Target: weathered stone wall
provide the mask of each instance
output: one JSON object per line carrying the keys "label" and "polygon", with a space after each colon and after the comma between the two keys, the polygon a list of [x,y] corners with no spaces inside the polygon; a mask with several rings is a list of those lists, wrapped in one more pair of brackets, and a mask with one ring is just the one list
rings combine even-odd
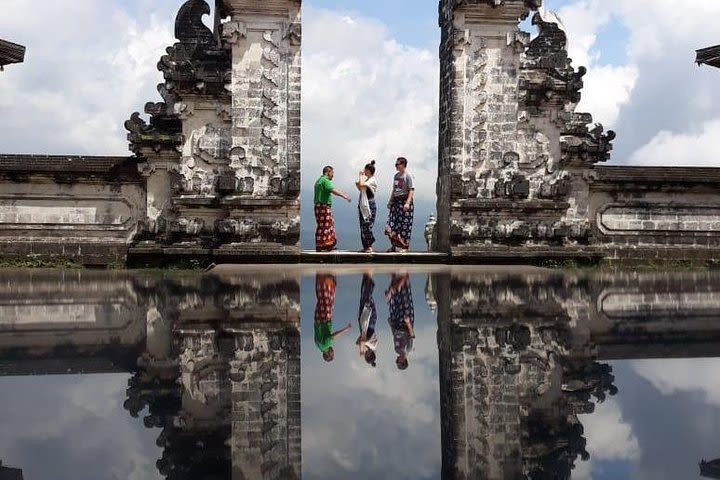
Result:
{"label": "weathered stone wall", "polygon": [[604,256],[608,258],[635,258],[661,261],[679,259],[717,258],[720,246],[720,170],[708,168],[674,168],[600,167],[594,173],[590,189],[590,206],[589,217],[593,223],[593,242],[604,250]]}
{"label": "weathered stone wall", "polygon": [[0,257],[4,259],[48,258],[67,259],[88,265],[121,264],[125,262],[128,244],[133,240],[145,215],[146,194],[134,160],[121,157],[42,156],[22,155],[0,155]]}
{"label": "weathered stone wall", "polygon": [[438,194],[438,247],[457,256],[471,255],[496,248],[575,245],[589,243],[587,171],[595,162],[607,160],[613,133],[603,134],[600,126],[589,132],[590,115],[573,113],[578,102],[584,70],[574,71],[566,50],[567,37],[558,19],[542,9],[533,14],[533,22],[539,28],[539,35],[531,41],[529,34],[519,30],[518,21],[540,6],[541,1],[465,1],[445,0],[440,2],[441,61],[440,140]]}
{"label": "weathered stone wall", "polygon": [[152,116],[148,125],[136,113],[127,124],[132,150],[145,162],[143,170],[153,194],[148,197],[148,222],[133,252],[139,254],[164,253],[237,257],[248,255],[295,255],[299,253],[299,237],[301,34],[299,0],[276,0],[268,2],[233,0],[218,1],[214,33],[203,24],[202,17],[211,11],[205,0],[189,0],[182,6],[176,21],[177,42],[159,64],[166,81],[158,87],[165,102],[147,105],[145,111]]}
{"label": "weathered stone wall", "polygon": [[213,472],[221,478],[293,479],[301,477],[300,352],[299,321],[299,279],[291,275],[269,275],[257,274],[250,277],[231,277],[179,278],[146,285],[149,300],[147,348],[138,360],[138,371],[131,382],[125,407],[134,415],[149,406],[149,415],[144,418],[145,426],[162,428],[158,442],[166,449],[158,464],[161,473],[169,478],[188,479]]}

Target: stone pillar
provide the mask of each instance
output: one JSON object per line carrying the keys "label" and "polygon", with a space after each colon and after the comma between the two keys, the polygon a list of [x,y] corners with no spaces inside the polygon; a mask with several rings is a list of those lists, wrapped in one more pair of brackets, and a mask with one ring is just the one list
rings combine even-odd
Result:
{"label": "stone pillar", "polygon": [[590,233],[587,208],[588,187],[587,172],[595,162],[607,160],[613,133],[603,134],[601,126],[588,131],[592,116],[573,113],[580,96],[582,69],[576,74],[566,53],[567,38],[558,19],[540,9],[532,19],[539,27],[539,36],[531,42],[529,34],[519,30],[518,23],[532,11],[540,8],[541,0],[442,0],[440,5],[441,53],[440,121],[437,236],[439,249],[460,256],[482,255],[497,249],[541,247],[547,255],[549,247],[565,247],[589,243]]}
{"label": "stone pillar", "polygon": [[[230,167],[235,176],[236,191],[222,200],[230,215],[220,226],[223,231],[243,235],[250,225],[259,225],[257,235],[266,244],[280,243],[285,246],[280,251],[299,252],[300,140],[301,78],[301,0],[220,0],[219,7],[224,15],[229,15],[230,21],[222,25],[223,44],[231,50],[232,78],[229,88],[232,98],[230,109],[231,131]],[[258,244],[250,244],[247,248],[258,250]],[[235,244],[229,248],[238,249],[244,246]]]}
{"label": "stone pillar", "polygon": [[[145,110],[151,117],[148,125],[135,113],[127,123],[131,150],[144,160],[148,192],[148,224],[131,253],[208,256],[226,258],[262,255],[299,255],[300,125],[300,79],[301,55],[300,0],[217,0],[214,32],[202,20],[211,10],[206,0],[187,0],[176,17],[175,34],[178,41],[158,63],[166,81],[157,88],[165,101],[146,105]],[[219,21],[229,15],[227,23]]]}
{"label": "stone pillar", "polygon": [[172,149],[158,152],[151,149],[144,149],[143,157],[148,161],[139,164],[138,169],[145,180],[146,194],[146,215],[144,220],[141,224],[140,235],[139,239],[155,237],[159,233],[167,230],[165,223],[171,215],[169,210],[172,205],[172,173],[178,162],[179,154],[173,147]]}

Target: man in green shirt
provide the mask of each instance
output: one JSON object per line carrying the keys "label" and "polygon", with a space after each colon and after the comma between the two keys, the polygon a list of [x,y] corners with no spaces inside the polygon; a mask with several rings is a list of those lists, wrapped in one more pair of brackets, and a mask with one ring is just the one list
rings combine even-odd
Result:
{"label": "man in green shirt", "polygon": [[352,327],[349,323],[342,329],[337,331],[333,331],[333,318],[335,298],[337,283],[334,275],[318,272],[315,279],[316,299],[316,303],[314,319],[314,337],[315,343],[322,354],[324,360],[330,362],[334,360],[335,353],[333,346],[334,339],[348,332]]}
{"label": "man in green shirt", "polygon": [[334,249],[337,243],[334,218],[332,212],[332,195],[344,198],[346,201],[351,202],[350,196],[335,188],[332,180],[334,176],[334,169],[330,165],[323,168],[323,174],[316,182],[314,188],[314,200],[316,224],[316,233],[315,238],[317,251],[330,251]]}

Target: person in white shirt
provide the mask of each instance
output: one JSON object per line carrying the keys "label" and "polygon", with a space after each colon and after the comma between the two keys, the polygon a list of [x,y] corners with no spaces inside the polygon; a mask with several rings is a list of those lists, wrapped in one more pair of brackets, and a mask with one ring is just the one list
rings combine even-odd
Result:
{"label": "person in white shirt", "polygon": [[365,166],[363,170],[359,173],[359,177],[356,186],[360,193],[358,208],[359,212],[360,234],[364,253],[372,253],[375,238],[373,230],[377,212],[375,197],[377,190],[377,182],[375,178],[375,161],[373,160]]}

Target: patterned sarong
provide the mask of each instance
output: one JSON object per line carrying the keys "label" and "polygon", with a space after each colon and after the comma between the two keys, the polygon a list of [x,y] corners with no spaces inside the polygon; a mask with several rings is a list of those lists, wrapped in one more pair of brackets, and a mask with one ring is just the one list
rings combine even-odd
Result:
{"label": "patterned sarong", "polygon": [[315,207],[316,229],[315,241],[317,251],[331,251],[337,244],[335,225],[331,207],[330,205],[320,204],[316,204]]}
{"label": "patterned sarong", "polygon": [[373,229],[376,218],[377,208],[375,199],[369,200],[369,204],[371,215],[366,221],[364,218],[362,212],[358,209],[359,214],[360,230],[361,241],[364,249],[368,249],[372,247],[376,240],[374,234]]}
{"label": "patterned sarong", "polygon": [[336,280],[334,276],[330,274],[317,273],[315,282],[316,300],[316,306],[314,319],[316,323],[332,322],[334,308],[336,287]]}
{"label": "patterned sarong", "polygon": [[333,275],[327,274],[317,273],[315,285],[316,295],[316,303],[314,319],[314,337],[315,343],[319,350],[325,355],[332,349],[333,341],[333,331],[332,320],[334,307],[336,287],[336,280]]}
{"label": "patterned sarong", "polygon": [[411,203],[409,210],[405,211],[403,207],[408,198],[395,198],[391,200],[391,206],[387,223],[385,233],[389,238],[392,245],[397,248],[408,249],[410,244],[414,215],[414,204]]}
{"label": "patterned sarong", "polygon": [[414,307],[410,282],[409,278],[400,276],[393,275],[390,288],[390,298],[388,303],[389,311],[389,321],[393,334],[394,347],[397,354],[406,354],[413,348],[413,342],[404,319],[408,319],[409,323],[414,326]]}
{"label": "patterned sarong", "polygon": [[361,291],[359,309],[358,318],[362,317],[363,312],[367,307],[370,312],[369,323],[372,330],[374,332],[377,319],[377,311],[373,296],[375,284],[371,276],[364,274],[361,285]]}

